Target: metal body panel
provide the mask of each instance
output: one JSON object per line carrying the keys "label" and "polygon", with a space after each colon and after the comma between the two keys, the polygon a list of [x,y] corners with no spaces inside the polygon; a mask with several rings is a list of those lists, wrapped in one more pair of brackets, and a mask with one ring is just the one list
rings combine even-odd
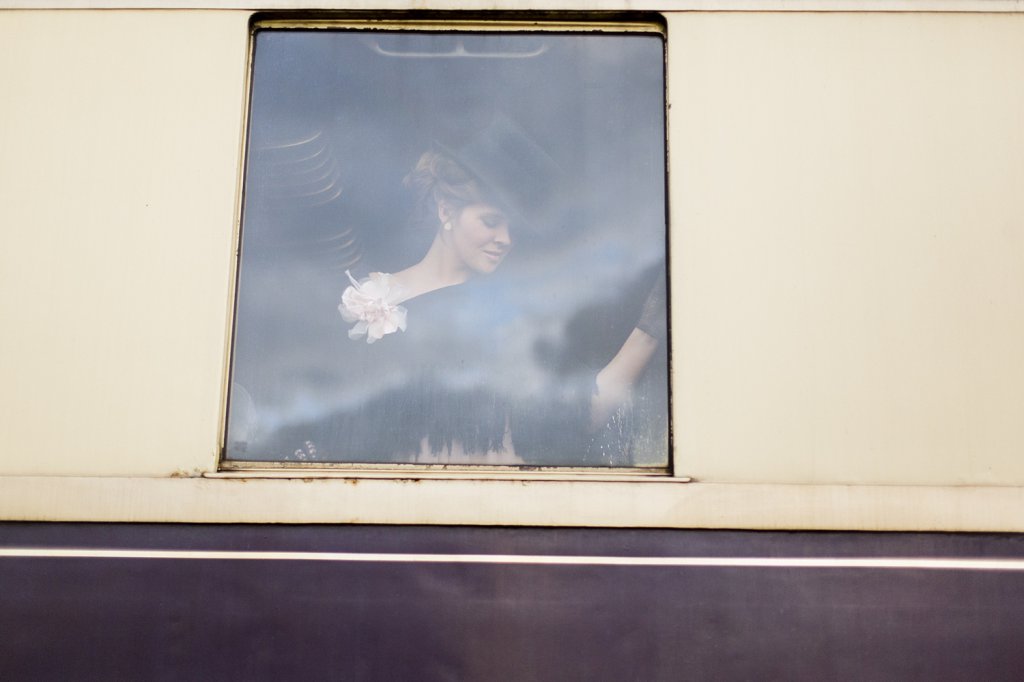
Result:
{"label": "metal body panel", "polygon": [[[1016,679],[1024,663],[1019,644],[1024,634],[1024,571],[843,567],[844,559],[898,557],[1024,559],[1021,537],[1001,535],[786,533],[615,530],[324,526],[316,527],[59,524],[7,524],[0,526],[0,548],[138,548],[144,550],[349,552],[383,559],[352,562],[179,559],[0,558],[0,673],[7,679],[417,679],[546,679],[641,680],[782,678],[787,679]],[[833,567],[684,567],[388,562],[386,555],[449,555],[660,557],[832,559]]]}

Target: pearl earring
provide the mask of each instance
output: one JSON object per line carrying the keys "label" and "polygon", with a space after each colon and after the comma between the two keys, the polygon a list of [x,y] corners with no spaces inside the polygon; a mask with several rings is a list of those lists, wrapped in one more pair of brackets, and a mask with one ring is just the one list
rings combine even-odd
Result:
{"label": "pearl earring", "polygon": [[450,221],[446,221],[443,226],[443,229],[447,231],[451,231],[452,229],[452,225]]}

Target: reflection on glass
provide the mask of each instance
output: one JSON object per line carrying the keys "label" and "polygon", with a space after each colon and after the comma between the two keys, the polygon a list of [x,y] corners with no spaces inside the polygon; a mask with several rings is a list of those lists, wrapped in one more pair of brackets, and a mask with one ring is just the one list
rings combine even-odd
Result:
{"label": "reflection on glass", "polygon": [[538,34],[426,34],[391,32],[264,30],[257,34],[226,458],[230,460],[598,467],[666,467],[668,449],[662,40],[652,35]]}

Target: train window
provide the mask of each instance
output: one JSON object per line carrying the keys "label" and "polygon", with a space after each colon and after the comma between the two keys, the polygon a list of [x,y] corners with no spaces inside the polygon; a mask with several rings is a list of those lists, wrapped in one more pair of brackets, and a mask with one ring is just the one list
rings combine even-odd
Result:
{"label": "train window", "polygon": [[496,26],[418,30],[414,26],[290,25],[255,25],[247,155],[224,467],[277,466],[557,467],[667,471],[669,418],[666,270],[664,39],[654,25],[518,29]]}

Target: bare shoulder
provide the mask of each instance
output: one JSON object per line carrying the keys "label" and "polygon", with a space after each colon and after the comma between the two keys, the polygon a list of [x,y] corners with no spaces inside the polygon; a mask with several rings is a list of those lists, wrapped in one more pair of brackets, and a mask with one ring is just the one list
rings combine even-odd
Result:
{"label": "bare shoulder", "polygon": [[390,274],[390,281],[395,288],[401,292],[401,299],[404,301],[410,300],[430,291],[432,287],[423,269],[418,263],[403,270]]}

